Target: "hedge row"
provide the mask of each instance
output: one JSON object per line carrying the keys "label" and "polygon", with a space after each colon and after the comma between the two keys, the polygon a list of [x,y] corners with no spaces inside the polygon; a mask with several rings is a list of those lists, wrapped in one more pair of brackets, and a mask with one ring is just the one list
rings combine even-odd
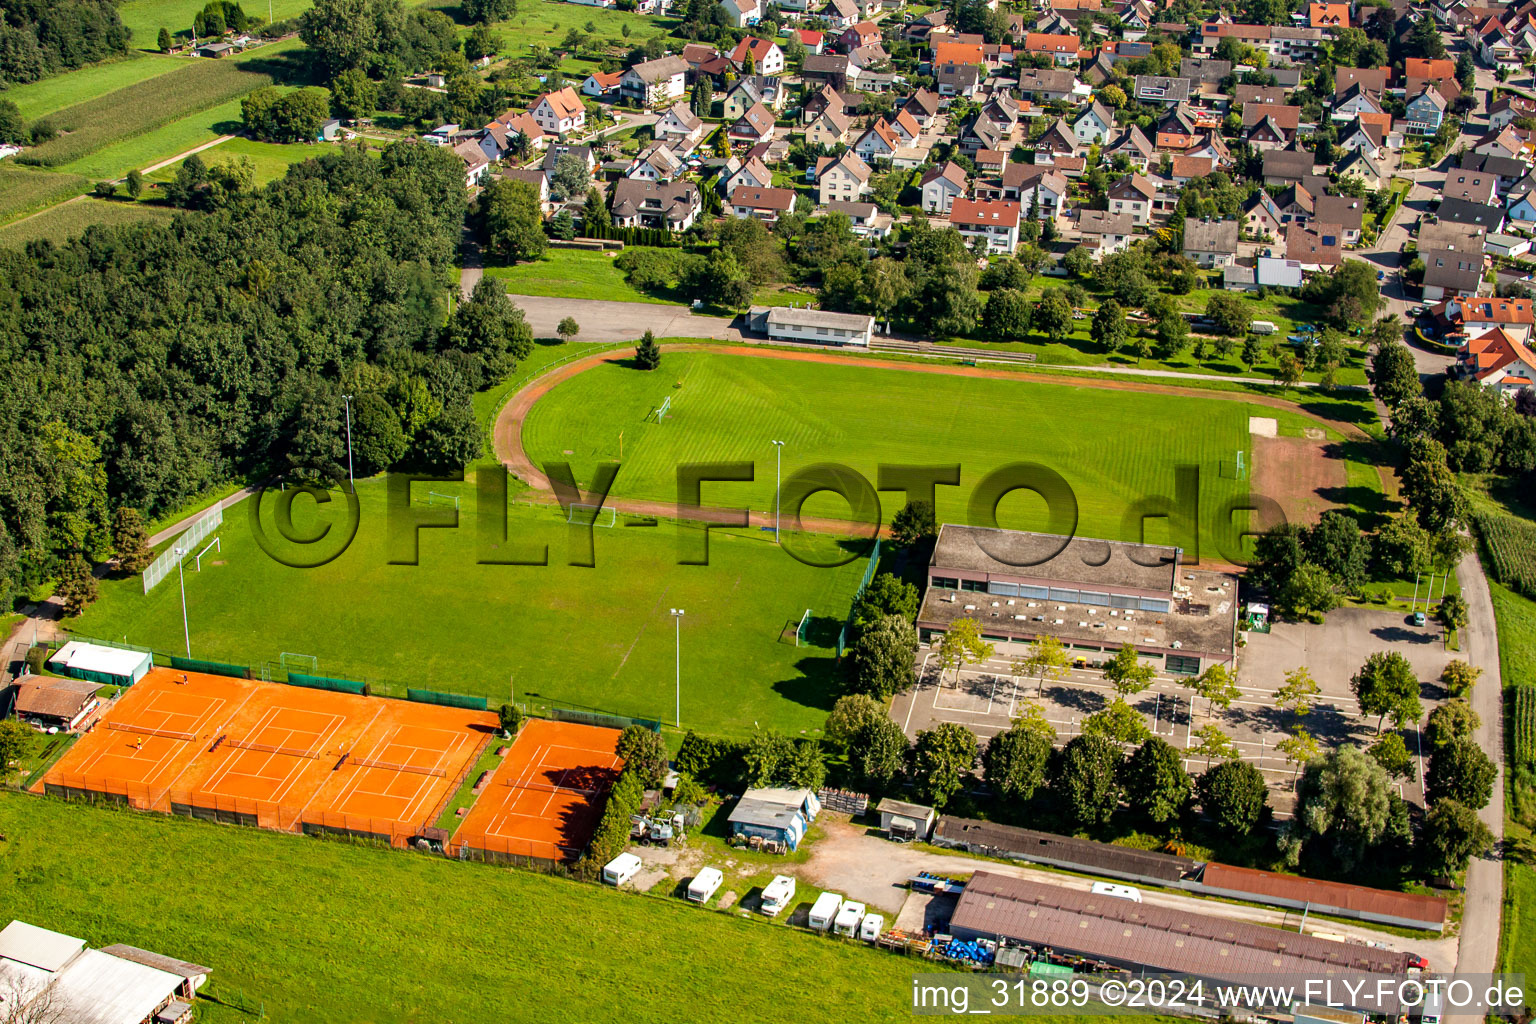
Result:
{"label": "hedge row", "polygon": [[585,878],[595,878],[603,866],[624,851],[630,840],[632,816],[637,812],[644,797],[644,786],[638,774],[626,767],[611,791],[602,816],[595,830],[586,855],[578,865],[576,873]]}

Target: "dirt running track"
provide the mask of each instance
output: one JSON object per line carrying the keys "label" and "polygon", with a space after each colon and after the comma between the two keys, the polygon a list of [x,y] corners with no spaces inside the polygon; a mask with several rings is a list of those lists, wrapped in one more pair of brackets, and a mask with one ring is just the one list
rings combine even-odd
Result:
{"label": "dirt running track", "polygon": [[[1070,377],[996,369],[929,364],[779,347],[740,345],[698,345],[684,343],[666,345],[666,351],[710,351],[750,357],[796,360],[855,366],[873,366],[901,371],[1073,385],[1081,387],[1233,400],[1297,412],[1334,427],[1351,440],[1369,441],[1370,437],[1353,424],[1304,412],[1296,402],[1244,392],[1209,391],[1139,381]],[[564,364],[535,379],[510,398],[497,415],[493,433],[494,451],[502,463],[531,488],[530,500],[555,502],[547,477],[531,461],[522,443],[522,423],[534,404],[555,386],[600,364],[621,362],[631,358],[627,353],[610,351]],[[605,503],[620,511],[644,515],[676,517],[677,505],[665,502],[612,499]],[[805,519],[802,526],[815,532],[846,532],[850,524],[846,521]],[[1288,509],[1315,501],[1315,493],[1287,494],[1282,504]],[[1394,478],[1378,466],[1377,471],[1384,491],[1395,498]],[[750,513],[751,525],[772,526],[771,515]],[[698,518],[710,518],[710,509],[695,513]],[[730,515],[722,509],[718,522]]]}

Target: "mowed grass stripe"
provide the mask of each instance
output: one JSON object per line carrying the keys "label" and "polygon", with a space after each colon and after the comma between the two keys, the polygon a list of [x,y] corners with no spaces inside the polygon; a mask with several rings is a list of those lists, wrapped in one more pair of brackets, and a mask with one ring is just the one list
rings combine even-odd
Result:
{"label": "mowed grass stripe", "polygon": [[[874,482],[879,463],[961,464],[962,487],[939,489],[939,514],[945,521],[966,521],[970,492],[986,475],[1005,464],[1035,461],[1059,472],[1074,489],[1080,510],[1080,534],[1132,540],[1125,515],[1138,501],[1174,495],[1176,465],[1199,467],[1203,525],[1213,529],[1221,503],[1245,491],[1247,483],[1222,477],[1221,464],[1249,454],[1248,403],[1213,399],[715,353],[668,353],[660,370],[646,374],[626,364],[605,364],[560,384],[534,406],[524,424],[524,442],[534,461],[570,460],[580,480],[590,481],[596,463],[618,458],[618,432],[624,431],[623,464],[613,489],[616,496],[676,501],[676,470],[680,463],[750,460],[757,464],[754,483],[704,485],[706,503],[773,510],[775,438],[786,441],[784,475],[814,463],[848,464]],[[1042,502],[1020,495],[1004,500],[1005,525],[1044,526]],[[846,503],[824,495],[807,504],[805,514],[847,517]],[[645,419],[670,394],[672,411],[661,425]],[[895,493],[883,496],[887,520],[901,499]]]}
{"label": "mowed grass stripe", "polygon": [[209,61],[196,63],[172,73],[137,83],[58,112],[53,120],[66,133],[24,153],[16,159],[27,163],[55,167],[72,163],[113,143],[136,136],[198,112],[231,101],[259,87],[273,83],[270,75],[249,70],[235,62]]}

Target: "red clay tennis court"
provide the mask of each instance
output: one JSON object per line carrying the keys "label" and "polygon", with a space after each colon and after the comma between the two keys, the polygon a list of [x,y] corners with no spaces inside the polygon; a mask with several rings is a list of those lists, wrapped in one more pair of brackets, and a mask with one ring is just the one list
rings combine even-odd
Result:
{"label": "red clay tennis court", "polygon": [[620,731],[572,723],[534,720],[527,723],[455,835],[454,846],[463,850],[462,855],[494,859],[557,862],[574,860],[586,848],[601,815],[607,796],[624,762],[615,754]]}
{"label": "red clay tennis court", "polygon": [[166,792],[216,737],[222,726],[250,696],[250,684],[243,680],[156,669],[122,695],[102,719],[69,750],[45,777],[40,788],[55,795],[70,797],[104,795],[123,799],[136,808],[166,810],[162,803]]}
{"label": "red clay tennis court", "polygon": [[45,777],[42,788],[57,795],[123,797],[137,807],[242,824],[289,830],[332,831],[401,843],[429,828],[495,731],[496,719],[491,713],[289,686],[155,669],[132,687]]}

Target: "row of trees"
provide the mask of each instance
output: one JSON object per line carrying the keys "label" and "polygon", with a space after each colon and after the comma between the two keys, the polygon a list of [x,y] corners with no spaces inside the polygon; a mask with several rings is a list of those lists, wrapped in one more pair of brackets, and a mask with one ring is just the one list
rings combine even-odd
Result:
{"label": "row of trees", "polygon": [[122,55],[127,51],[129,32],[121,23],[116,4],[111,0],[9,0],[0,10],[0,87],[31,82],[91,63]]}
{"label": "row of trees", "polygon": [[59,579],[68,559],[100,563],[114,552],[113,511],[126,505],[152,517],[228,480],[277,476],[324,481],[345,476],[345,394],[352,395],[354,453],[363,471],[395,465],[460,466],[484,444],[469,402],[474,391],[504,376],[532,343],[526,323],[493,282],[448,314],[453,262],[466,204],[462,166],[454,155],[428,146],[398,145],[376,158],[347,149],[296,165],[281,179],[258,191],[239,193],[206,215],[163,226],[96,227],[61,247],[42,241],[0,254],[0,291],[29,298],[6,311],[0,339],[0,496],[0,604]]}

